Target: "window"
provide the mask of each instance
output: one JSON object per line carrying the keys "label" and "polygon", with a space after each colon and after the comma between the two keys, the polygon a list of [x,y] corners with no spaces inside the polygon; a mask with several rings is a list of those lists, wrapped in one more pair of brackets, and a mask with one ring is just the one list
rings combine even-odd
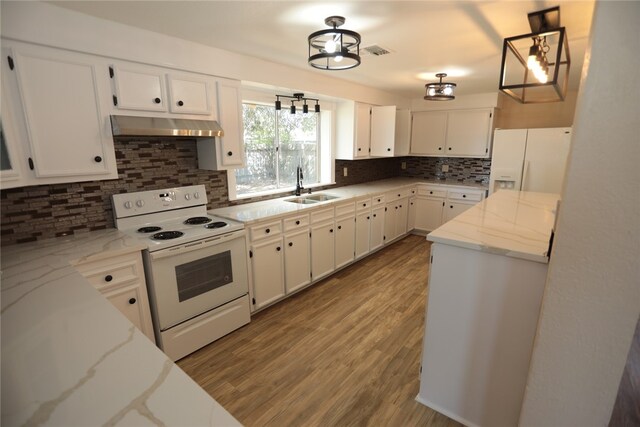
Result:
{"label": "window", "polygon": [[236,194],[240,196],[256,193],[272,192],[277,189],[296,187],[296,166],[302,166],[305,185],[320,182],[320,145],[319,140],[320,114],[299,112],[292,114],[287,110],[276,111],[273,105],[264,105],[252,103],[243,103],[243,113],[246,168],[235,170]]}

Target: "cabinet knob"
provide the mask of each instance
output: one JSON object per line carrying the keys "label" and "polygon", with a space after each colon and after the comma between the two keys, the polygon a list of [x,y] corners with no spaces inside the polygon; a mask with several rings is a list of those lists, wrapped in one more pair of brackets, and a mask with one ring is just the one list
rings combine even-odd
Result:
{"label": "cabinet knob", "polygon": [[102,162],[102,157],[100,156],[95,156],[94,159],[95,162],[98,163]]}
{"label": "cabinet knob", "polygon": [[453,208],[453,205],[450,205],[450,208]]}
{"label": "cabinet knob", "polygon": [[228,156],[232,156],[233,154],[233,152],[232,151],[228,151],[227,154]]}
{"label": "cabinet knob", "polygon": [[112,275],[109,275],[105,276],[104,280],[107,282],[111,282],[113,280],[113,276]]}
{"label": "cabinet knob", "polygon": [[332,232],[335,230],[331,229],[329,231],[330,233],[334,233]]}
{"label": "cabinet knob", "polygon": [[442,147],[438,147],[438,150],[442,150]]}
{"label": "cabinet knob", "polygon": [[395,206],[396,211],[398,208],[398,206]]}
{"label": "cabinet knob", "polygon": [[161,99],[157,97],[154,99],[154,103],[159,104],[161,103]]}
{"label": "cabinet knob", "polygon": [[450,147],[448,147],[448,150],[450,151],[453,149]]}
{"label": "cabinet knob", "polygon": [[358,148],[358,151],[361,151],[361,148]]}
{"label": "cabinet knob", "polygon": [[294,246],[293,245],[293,242],[289,242],[288,245],[290,247]]}
{"label": "cabinet knob", "polygon": [[277,251],[281,251],[281,247],[279,246],[277,247],[276,248]]}
{"label": "cabinet knob", "polygon": [[130,303],[128,304],[135,304],[136,302],[136,298],[130,298],[128,302]]}
{"label": "cabinet knob", "polygon": [[390,152],[391,150],[391,148],[387,148],[387,151]]}
{"label": "cabinet knob", "polygon": [[430,191],[430,194],[433,194],[433,191]]}
{"label": "cabinet knob", "polygon": [[370,218],[369,216],[366,217],[368,221]]}
{"label": "cabinet knob", "polygon": [[338,226],[339,231],[342,227],[340,226],[342,225]]}
{"label": "cabinet knob", "polygon": [[465,198],[466,198],[466,195],[464,193],[462,197]]}
{"label": "cabinet knob", "polygon": [[402,205],[399,205],[400,208],[402,208]]}
{"label": "cabinet knob", "polygon": [[377,202],[380,202],[382,200],[379,198],[378,197]]}
{"label": "cabinet knob", "polygon": [[376,216],[377,218],[377,214],[373,214],[374,219]]}
{"label": "cabinet knob", "polygon": [[300,224],[300,221],[298,220],[296,220],[295,224],[298,225]]}
{"label": "cabinet knob", "polygon": [[265,231],[265,233],[268,233],[266,234],[270,233],[270,229],[268,227]]}
{"label": "cabinet knob", "polygon": [[185,103],[181,100],[180,99],[177,103],[178,106],[183,106],[184,104]]}

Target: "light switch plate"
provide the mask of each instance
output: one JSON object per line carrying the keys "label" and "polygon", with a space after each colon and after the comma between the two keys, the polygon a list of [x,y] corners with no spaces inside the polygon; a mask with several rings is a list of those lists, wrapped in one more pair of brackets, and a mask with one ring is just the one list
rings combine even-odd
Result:
{"label": "light switch plate", "polygon": [[448,172],[449,170],[449,165],[442,165],[442,172]]}
{"label": "light switch plate", "polygon": [[401,162],[401,168],[402,170],[406,170],[407,166],[406,162],[402,161],[404,162]]}
{"label": "light switch plate", "polygon": [[348,171],[347,167],[344,167],[343,170],[343,176],[346,177],[348,176]]}

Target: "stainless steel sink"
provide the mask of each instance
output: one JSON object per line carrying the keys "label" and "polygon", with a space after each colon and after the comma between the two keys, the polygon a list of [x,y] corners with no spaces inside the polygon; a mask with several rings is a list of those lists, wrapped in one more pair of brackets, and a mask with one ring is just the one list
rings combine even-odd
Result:
{"label": "stainless steel sink", "polygon": [[302,197],[296,197],[298,198],[294,198],[285,200],[285,201],[293,203],[302,204],[309,204],[318,203],[318,200],[314,200]]}
{"label": "stainless steel sink", "polygon": [[306,200],[311,200],[320,202],[321,201],[326,201],[336,199],[340,197],[321,193],[318,194],[310,195],[305,197]]}

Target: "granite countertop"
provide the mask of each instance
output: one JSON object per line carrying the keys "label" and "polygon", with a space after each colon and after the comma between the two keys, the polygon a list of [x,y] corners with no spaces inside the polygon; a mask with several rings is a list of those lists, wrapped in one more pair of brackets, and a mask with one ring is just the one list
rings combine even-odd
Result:
{"label": "granite countertop", "polygon": [[446,244],[544,263],[548,263],[548,252],[549,241],[554,222],[559,195],[555,194],[504,190],[500,190],[478,204],[428,234],[427,239],[433,242]]}
{"label": "granite countertop", "polygon": [[451,186],[484,190],[488,189],[488,185],[476,183],[468,184],[457,181],[429,180],[418,178],[392,178],[319,191],[319,193],[338,196],[338,198],[327,201],[310,204],[299,204],[285,201],[295,197],[291,195],[280,198],[209,210],[211,214],[245,223],[247,225],[267,219],[274,219],[296,213],[307,212],[312,209],[344,202],[359,197],[372,196],[395,190],[413,186],[417,184],[426,184],[450,187]]}
{"label": "granite countertop", "polygon": [[159,425],[175,426],[198,425],[240,425],[233,417],[169,359],[76,271],[72,264],[140,251],[145,247],[116,230],[112,229],[2,248],[1,319],[1,345],[2,391],[1,422],[2,426],[25,425],[128,425],[132,426]]}

